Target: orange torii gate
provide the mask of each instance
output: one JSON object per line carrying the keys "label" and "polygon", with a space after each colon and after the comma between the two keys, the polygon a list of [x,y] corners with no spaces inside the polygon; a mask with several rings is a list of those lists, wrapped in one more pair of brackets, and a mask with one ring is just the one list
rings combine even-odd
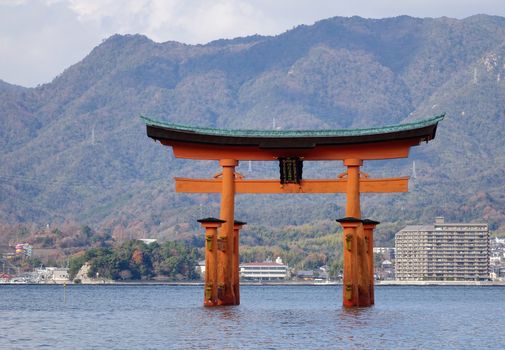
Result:
{"label": "orange torii gate", "polygon": [[[220,219],[208,218],[199,220],[206,232],[205,256],[206,260],[204,306],[227,305],[236,305],[240,304],[239,287],[239,230],[245,223],[234,220],[235,193],[265,194],[270,193],[346,193],[346,217],[337,220],[343,227],[344,274],[343,287],[343,303],[344,307],[367,306],[374,304],[373,265],[373,231],[378,222],[361,218],[360,193],[373,193],[408,192],[408,177],[375,179],[360,171],[363,161],[408,157],[410,147],[432,140],[435,136],[437,125],[445,116],[441,115],[420,121],[378,128],[333,130],[288,131],[278,130],[231,130],[186,126],[158,121],[143,117],[149,137],[173,148],[174,157],[199,160],[218,160],[223,172],[210,179],[198,179],[176,178],[176,191],[191,193],[221,193]],[[280,161],[280,180],[244,179],[235,169],[240,160]],[[341,160],[348,170],[334,179],[316,179],[310,180],[302,178],[303,161],[315,161],[320,160]]]}

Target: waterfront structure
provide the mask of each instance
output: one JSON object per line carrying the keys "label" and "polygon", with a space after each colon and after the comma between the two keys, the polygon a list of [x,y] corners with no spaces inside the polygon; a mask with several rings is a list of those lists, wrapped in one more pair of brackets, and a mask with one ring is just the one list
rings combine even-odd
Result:
{"label": "waterfront structure", "polygon": [[325,265],[313,270],[299,270],[295,272],[293,277],[298,280],[307,281],[316,281],[320,282],[329,280],[328,267],[329,266]]}
{"label": "waterfront structure", "polygon": [[[174,157],[197,160],[217,160],[223,170],[210,179],[175,178],[176,192],[197,193],[221,193],[220,219],[210,218],[199,220],[206,232],[205,306],[239,305],[238,256],[238,234],[244,223],[237,224],[234,217],[235,193],[267,194],[346,193],[346,217],[337,220],[343,227],[344,258],[343,303],[344,307],[369,306],[374,303],[373,290],[373,232],[378,222],[361,218],[360,193],[408,192],[408,177],[384,179],[373,179],[360,170],[364,161],[408,157],[410,148],[434,139],[438,123],[445,117],[441,115],[421,121],[379,128],[336,130],[287,131],[281,130],[233,130],[186,126],[144,118],[148,136],[173,149]],[[304,161],[340,160],[346,168],[345,172],[332,179],[318,179],[308,180],[302,178]],[[279,179],[261,179],[247,180],[235,170],[241,161],[279,161]]]}
{"label": "waterfront structure", "polygon": [[307,281],[311,280],[311,281],[315,279],[315,274],[313,270],[298,270],[295,275],[297,279]]}
{"label": "waterfront structure", "polygon": [[256,262],[244,263],[240,265],[240,277],[245,280],[259,280],[278,281],[287,279],[289,275],[288,265],[284,264],[281,258],[279,256],[275,262],[270,261],[262,262]]}
{"label": "waterfront structure", "polygon": [[443,217],[437,217],[433,225],[408,225],[395,235],[396,259],[396,279],[401,280],[489,280],[489,234],[488,225],[484,223],[446,223]]}
{"label": "waterfront structure", "polygon": [[68,268],[49,267],[40,268],[35,270],[35,279],[36,283],[50,283],[59,284],[68,283],[69,279]]}

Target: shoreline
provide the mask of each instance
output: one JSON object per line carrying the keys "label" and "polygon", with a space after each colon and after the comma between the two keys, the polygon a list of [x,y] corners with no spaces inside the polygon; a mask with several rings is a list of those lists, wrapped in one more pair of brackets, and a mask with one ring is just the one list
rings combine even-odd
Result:
{"label": "shoreline", "polygon": [[[127,282],[109,281],[92,281],[78,284],[68,282],[54,283],[0,283],[0,286],[5,285],[13,286],[16,285],[35,285],[74,286],[83,285],[88,286],[92,285],[101,286],[204,286],[204,282],[198,281],[182,281],[178,282],[162,281],[131,281]],[[505,281],[403,281],[391,280],[389,281],[376,281],[374,286],[462,286],[505,286]],[[271,281],[253,282],[248,281],[239,283],[242,286],[342,286],[342,281],[333,281],[326,283],[315,283],[312,281]]]}

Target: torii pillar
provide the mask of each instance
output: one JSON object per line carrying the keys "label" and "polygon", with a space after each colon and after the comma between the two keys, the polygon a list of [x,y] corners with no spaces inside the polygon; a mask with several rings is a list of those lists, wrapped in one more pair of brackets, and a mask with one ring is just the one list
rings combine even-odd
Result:
{"label": "torii pillar", "polygon": [[344,228],[343,234],[344,254],[343,299],[344,307],[369,306],[373,304],[371,296],[373,287],[370,286],[370,281],[373,277],[373,272],[370,271],[367,253],[368,251],[368,244],[361,218],[360,197],[360,168],[363,164],[362,159],[345,159],[344,164],[347,168],[346,205],[346,218],[338,220]]}
{"label": "torii pillar", "polygon": [[234,159],[221,159],[219,163],[222,168],[222,182],[220,216],[221,220],[225,221],[219,230],[218,237],[218,254],[217,258],[218,276],[218,305],[238,305],[233,284],[234,276],[234,265],[233,252],[235,247],[234,236],[235,177],[235,168],[238,164],[238,161]]}

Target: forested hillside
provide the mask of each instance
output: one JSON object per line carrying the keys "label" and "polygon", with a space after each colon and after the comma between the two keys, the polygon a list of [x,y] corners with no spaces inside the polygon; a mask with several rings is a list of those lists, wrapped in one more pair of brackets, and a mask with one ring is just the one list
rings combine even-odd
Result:
{"label": "forested hillside", "polygon": [[[187,45],[175,42],[157,43],[141,35],[115,35],[104,41],[82,60],[64,71],[50,83],[29,89],[0,82],[0,222],[9,225],[22,224],[53,228],[71,223],[90,226],[113,237],[153,237],[165,239],[190,239],[199,233],[196,218],[218,215],[218,196],[174,194],[173,176],[209,177],[219,170],[214,162],[193,162],[174,159],[169,149],[148,139],[139,115],[185,124],[225,128],[288,129],[356,128],[401,123],[446,112],[448,117],[439,125],[435,141],[414,149],[409,159],[365,164],[364,170],[374,177],[412,175],[414,160],[416,176],[408,194],[366,195],[363,202],[364,216],[383,222],[377,237],[379,244],[390,243],[394,233],[406,223],[430,223],[435,215],[444,215],[450,221],[488,221],[493,229],[505,230],[505,145],[505,18],[480,15],[461,20],[402,17],[384,19],[332,18],[307,26],[300,26],[275,37],[256,36],[211,42],[205,45]],[[290,232],[298,232],[296,239],[322,239],[333,230],[328,223],[343,215],[343,196],[245,196],[238,196],[236,217],[249,223],[243,233],[244,244],[254,246],[262,236],[263,244],[272,246]],[[344,170],[340,163],[305,162],[304,177],[334,177]],[[277,163],[244,162],[238,170],[247,177],[277,177]]]}

